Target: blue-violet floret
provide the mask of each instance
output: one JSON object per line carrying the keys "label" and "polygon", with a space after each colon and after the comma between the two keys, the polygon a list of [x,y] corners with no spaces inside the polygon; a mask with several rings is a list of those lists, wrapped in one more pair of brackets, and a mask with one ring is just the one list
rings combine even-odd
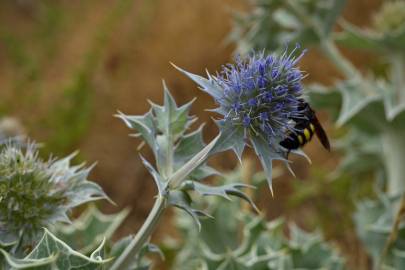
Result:
{"label": "blue-violet floret", "polygon": [[235,64],[224,65],[222,71],[213,78],[223,90],[223,94],[220,98],[216,98],[216,102],[220,105],[220,111],[224,116],[224,120],[233,125],[241,125],[245,127],[250,135],[260,136],[268,142],[273,143],[284,138],[286,133],[293,130],[292,118],[298,118],[302,117],[302,113],[298,107],[299,101],[302,97],[302,85],[303,73],[295,66],[304,53],[303,52],[295,58],[295,53],[298,49],[298,45],[291,53],[284,52],[280,57],[273,54],[267,55],[263,52],[250,55],[247,59],[243,59],[237,56]]}

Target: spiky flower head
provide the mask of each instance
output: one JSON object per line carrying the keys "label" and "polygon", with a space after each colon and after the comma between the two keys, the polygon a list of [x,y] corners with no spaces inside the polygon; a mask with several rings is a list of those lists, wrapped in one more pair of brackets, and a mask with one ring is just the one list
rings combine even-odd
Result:
{"label": "spiky flower head", "polygon": [[74,156],[73,154],[63,159],[45,161],[39,158],[36,145],[31,143],[24,148],[19,144],[8,143],[0,151],[0,240],[12,242],[18,240],[19,247],[32,243],[43,231],[43,227],[48,227],[59,221],[69,222],[68,214],[69,210],[78,205],[89,201],[108,197],[96,183],[87,181],[87,177],[90,169],[82,166],[70,166],[70,161]]}
{"label": "spiky flower head", "polygon": [[222,134],[212,152],[222,151],[228,149],[232,149],[240,159],[246,144],[249,140],[259,157],[266,172],[271,192],[272,166],[272,159],[283,160],[289,169],[287,158],[288,149],[281,147],[280,142],[286,138],[290,132],[295,132],[295,119],[306,118],[301,106],[303,89],[302,84],[303,74],[296,65],[305,52],[304,50],[298,55],[299,45],[289,52],[287,48],[282,55],[275,54],[253,53],[246,58],[237,58],[236,63],[223,66],[222,71],[215,76],[209,74],[207,79],[175,67],[199,84],[201,89],[211,95],[219,106],[215,111],[223,116],[217,122]]}
{"label": "spiky flower head", "polygon": [[229,64],[224,66],[220,74],[214,78],[218,84],[223,88],[223,95],[215,100],[220,106],[218,112],[224,115],[224,120],[235,126],[242,126],[252,135],[261,137],[269,143],[273,144],[283,139],[288,131],[292,131],[293,128],[291,119],[301,117],[301,112],[298,108],[299,100],[302,95],[302,86],[301,81],[303,77],[302,73],[296,66],[297,62],[303,54],[294,59],[294,53],[298,47],[288,54],[285,52],[282,56],[272,55],[267,55],[263,53],[253,54],[246,59],[237,58],[235,64]]}

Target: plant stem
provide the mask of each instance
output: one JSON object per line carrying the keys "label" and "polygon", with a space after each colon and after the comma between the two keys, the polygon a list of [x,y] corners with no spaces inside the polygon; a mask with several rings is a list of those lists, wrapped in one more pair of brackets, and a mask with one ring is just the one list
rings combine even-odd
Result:
{"label": "plant stem", "polygon": [[153,207],[146,220],[140,229],[130,243],[125,249],[123,253],[118,257],[110,269],[113,270],[125,270],[127,269],[153,232],[161,217],[167,205],[168,196],[171,189],[175,189],[181,184],[192,171],[203,163],[212,149],[216,144],[219,138],[219,135],[214,139],[177,171],[169,177],[166,183],[169,184],[173,184],[167,186],[167,190],[158,195],[157,199]]}
{"label": "plant stem", "polygon": [[379,260],[379,265],[378,269],[382,269],[383,264],[390,248],[395,241],[397,240],[399,228],[401,222],[405,214],[405,193],[402,195],[398,210],[394,220],[390,234],[386,241],[382,252],[381,253]]}
{"label": "plant stem", "polygon": [[357,70],[352,64],[352,63],[345,58],[340,52],[334,43],[334,42],[329,39],[328,39],[321,41],[320,46],[321,49],[324,54],[334,63],[337,68],[346,78],[347,79],[351,79],[360,78],[361,76]]}
{"label": "plant stem", "polygon": [[173,173],[173,157],[174,153],[173,150],[173,146],[174,142],[172,140],[172,135],[170,131],[170,124],[167,128],[166,135],[167,142],[166,151],[166,158],[165,171],[164,170],[165,175],[162,176],[167,177],[168,177],[172,175]]}
{"label": "plant stem", "polygon": [[155,202],[155,203],[145,222],[127,247],[126,247],[124,251],[116,260],[110,269],[113,270],[123,270],[128,269],[128,266],[132,263],[139,252],[151,235],[159,221],[166,207],[167,197],[159,195]]}
{"label": "plant stem", "polygon": [[396,93],[400,103],[405,103],[405,78],[404,80],[405,72],[405,67],[404,56],[401,54],[393,54],[390,58],[392,64],[391,75],[392,84],[393,84],[395,92]]}
{"label": "plant stem", "polygon": [[[252,184],[252,180],[254,173],[254,161],[250,158],[246,158],[242,161],[243,166],[241,166],[242,174],[242,179],[244,184],[250,185]],[[250,212],[251,206],[247,201],[243,201],[241,207],[243,212],[248,213]],[[249,197],[253,197],[253,189],[247,189],[246,194]]]}
{"label": "plant stem", "polygon": [[405,142],[404,138],[405,134],[399,132],[394,129],[387,128],[385,132],[381,135],[382,139],[383,153],[383,161],[384,161],[387,174],[387,188],[388,194],[392,195],[396,195],[401,193],[405,191],[405,167],[404,163],[405,157]]}
{"label": "plant stem", "polygon": [[187,162],[183,166],[170,176],[167,182],[169,183],[169,187],[173,189],[175,189],[179,187],[184,181],[189,174],[195,169],[205,162],[211,151],[215,146],[220,145],[218,142],[221,137],[221,133],[216,137],[208,144],[202,149],[192,158]]}

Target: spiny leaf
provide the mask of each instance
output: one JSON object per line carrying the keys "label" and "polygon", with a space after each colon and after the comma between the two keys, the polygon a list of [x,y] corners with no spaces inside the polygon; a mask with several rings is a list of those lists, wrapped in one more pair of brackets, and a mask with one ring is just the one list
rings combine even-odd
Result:
{"label": "spiny leaf", "polygon": [[[374,92],[372,87],[368,87],[363,84],[365,82],[353,81],[351,82],[345,82],[337,85],[337,88],[341,93],[343,99],[342,102],[342,106],[339,118],[337,121],[338,125],[342,125],[346,123],[363,109],[371,103],[376,101],[380,99],[376,92]],[[368,93],[368,95],[365,94]]]}
{"label": "spiny leaf", "polygon": [[327,110],[331,116],[334,120],[338,118],[339,111],[341,107],[342,99],[340,93],[333,88],[328,87],[317,84],[311,84],[307,86],[309,99],[309,103],[312,105],[310,106],[319,110]]}
{"label": "spiny leaf", "polygon": [[335,35],[335,39],[338,43],[348,47],[375,51],[380,52],[389,51],[393,51],[402,52],[405,39],[405,27],[402,31],[398,31],[396,34],[390,33],[386,33],[378,32],[374,30],[370,29],[362,29],[346,21],[342,21],[341,25],[345,31]]}
{"label": "spiny leaf", "polygon": [[404,269],[405,267],[405,251],[403,250],[395,249],[393,250],[394,260],[394,269]]}
{"label": "spiny leaf", "polygon": [[15,235],[9,234],[8,234],[5,232],[0,232],[0,248],[3,248],[7,249],[9,247],[13,246],[18,243],[18,239]]}
{"label": "spiny leaf", "polygon": [[154,123],[153,114],[151,110],[145,114],[141,116],[133,115],[126,115],[120,112],[115,116],[124,121],[125,124],[130,128],[134,129],[138,132],[151,148],[156,155],[156,139],[155,137],[157,132]]}
{"label": "spiny leaf", "polygon": [[123,252],[125,249],[130,243],[134,236],[133,235],[129,235],[120,239],[114,243],[109,254],[111,256],[114,258],[118,258]]}
{"label": "spiny leaf", "polygon": [[339,24],[343,27],[344,31],[339,33],[334,34],[334,39],[340,44],[351,48],[355,48],[365,50],[370,50],[379,51],[383,49],[380,44],[381,34],[367,30],[360,29],[360,28],[346,21],[342,20],[343,21]]}
{"label": "spiny leaf", "polygon": [[252,136],[251,140],[254,148],[259,157],[259,158],[264,169],[266,173],[267,182],[271,192],[272,196],[274,196],[273,190],[272,187],[272,162],[274,159],[283,160],[285,159],[278,153],[269,145],[266,142],[260,138],[255,136]]}
{"label": "spiny leaf", "polygon": [[[134,257],[132,262],[128,268],[132,270],[148,269],[152,266],[152,262],[145,256],[149,253],[155,253],[159,255],[164,260],[164,256],[161,250],[155,245],[150,243],[146,243],[139,252],[136,257]],[[134,237],[131,235],[120,239],[113,246],[109,255],[115,258],[118,258],[129,244]]]}
{"label": "spiny leaf", "polygon": [[191,159],[186,163],[179,169],[169,178],[168,183],[173,187],[177,187],[191,172],[204,163],[208,155],[213,148],[216,144],[219,138],[219,136],[213,140]]}
{"label": "spiny leaf", "polygon": [[[229,257],[219,265],[216,269],[219,270],[242,270],[246,269],[246,265],[243,263],[242,263],[240,259],[232,257]],[[251,269],[250,267],[249,269]]]}
{"label": "spiny leaf", "polygon": [[151,174],[158,189],[159,195],[164,195],[166,191],[165,191],[167,184],[161,176],[148,161],[141,156],[140,156],[142,161],[144,165],[148,170],[150,174]]}
{"label": "spiny leaf", "polygon": [[222,266],[226,269],[234,269],[231,267],[243,267],[240,269],[253,269],[257,270],[272,269],[344,269],[344,262],[330,246],[317,234],[308,234],[301,231],[299,233],[295,232],[294,240],[289,240],[285,233],[284,221],[280,219],[267,223],[263,217],[239,211],[239,204],[229,202],[224,203],[219,200],[213,200],[214,204],[209,206],[214,219],[208,219],[202,220],[202,229],[200,233],[183,221],[183,214],[179,223],[184,234],[184,242],[177,248],[181,248],[172,269],[194,269],[198,267],[207,267],[205,269],[218,269]]}
{"label": "spiny leaf", "polygon": [[[379,259],[388,237],[391,230],[395,214],[395,206],[398,202],[399,196],[388,196],[380,191],[377,191],[378,199],[374,200],[365,200],[358,203],[356,212],[354,216],[357,234],[363,243],[367,251],[371,256],[375,265],[379,262]],[[404,231],[404,226],[402,225],[399,231]],[[392,257],[392,254],[388,255]]]}
{"label": "spiny leaf", "polygon": [[103,239],[110,239],[112,235],[122,223],[129,213],[129,209],[125,209],[116,214],[109,215],[105,215],[98,210],[94,205],[89,206],[85,212],[71,224],[61,224],[55,228],[53,232],[58,238],[67,244],[72,248],[83,254],[87,254],[92,251],[101,243]]}
{"label": "spiny leaf", "polygon": [[177,106],[165,83],[163,83],[164,91],[164,105],[160,106],[152,103],[152,109],[154,113],[156,128],[159,132],[156,136],[156,140],[157,144],[156,148],[157,150],[156,155],[157,167],[162,176],[167,177],[172,173],[173,169],[174,148],[176,143],[183,135],[186,131],[194,122],[197,119],[188,115],[190,109],[193,101],[190,102],[180,107]]}
{"label": "spiny leaf", "polygon": [[240,162],[241,160],[245,145],[245,139],[246,137],[245,130],[242,126],[238,127],[233,126],[229,122],[220,120],[216,122],[220,130],[220,136],[218,141],[216,145],[212,150],[212,154],[228,150],[228,149],[232,149],[237,156]]}
{"label": "spiny leaf", "polygon": [[356,129],[352,129],[342,138],[335,142],[335,148],[346,153],[335,172],[333,173],[337,175],[344,173],[354,174],[370,172],[378,168],[382,168],[382,163],[381,154],[382,150],[381,141],[378,136],[371,136],[367,133],[361,132]]}
{"label": "spiny leaf", "polygon": [[346,0],[333,0],[331,4],[329,0],[329,6],[327,7],[328,11],[324,16],[324,21],[320,24],[322,25],[324,30],[323,30],[326,35],[329,35],[332,31],[335,24],[335,23],[341,14],[343,10],[346,5]]}
{"label": "spiny leaf", "polygon": [[[50,256],[38,259],[21,259],[15,258],[3,249],[0,249],[0,253],[5,259],[6,266],[2,266],[7,268],[8,269],[28,269],[33,270],[52,269],[52,265],[53,265],[57,258],[57,255],[55,254],[50,255]],[[0,266],[2,261],[0,259]]]}
{"label": "spiny leaf", "polygon": [[199,217],[211,217],[211,216],[200,210],[194,209],[190,206],[191,200],[186,192],[174,190],[169,193],[169,201],[170,205],[172,205],[183,210],[192,217],[194,221],[197,226],[199,232],[201,229],[201,224],[199,220]]}
{"label": "spiny leaf", "polygon": [[[181,137],[178,143],[176,143],[174,153],[175,169],[178,169],[202,150],[205,146],[202,133],[203,125],[201,125],[198,129],[185,135]],[[212,175],[219,174],[216,170],[203,163],[203,164],[196,168],[187,178],[198,181]]]}
{"label": "spiny leaf", "polygon": [[290,238],[289,242],[292,247],[301,249],[306,250],[312,245],[321,241],[321,238],[319,234],[315,233],[308,233],[301,229],[296,225],[295,224],[291,224],[289,225],[290,233]]}
{"label": "spiny leaf", "polygon": [[206,178],[210,176],[216,175],[220,175],[222,174],[215,169],[211,167],[204,164],[199,167],[198,167],[190,174],[188,178],[194,181],[199,181]]}
{"label": "spiny leaf", "polygon": [[160,107],[160,110],[156,110],[156,114],[158,126],[159,129],[163,131],[166,136],[172,135],[174,141],[186,131],[194,121],[196,118],[188,115],[192,105],[195,99],[179,107],[178,107],[165,82],[163,82],[164,92],[164,103],[163,107]]}
{"label": "spiny leaf", "polygon": [[[50,232],[44,228],[45,232],[40,241],[30,254],[25,258],[25,260],[46,258],[57,255],[57,257],[54,262],[54,265],[60,269],[77,269],[79,266],[82,269],[99,269],[101,266],[109,261],[98,257],[98,253],[93,253],[92,255],[97,257],[87,257],[75,251],[71,248],[65,243],[59,239]],[[100,246],[97,250],[99,250],[104,244],[104,240]]]}
{"label": "spiny leaf", "polygon": [[163,105],[158,105],[152,102],[150,102],[152,108],[149,112],[141,116],[131,116],[120,113],[117,116],[123,120],[129,128],[135,129],[138,133],[147,143],[153,151],[156,161],[156,168],[163,179],[169,178],[176,169],[184,165],[191,157],[199,152],[203,148],[204,144],[200,139],[202,127],[193,132],[187,134],[186,132],[195,121],[196,117],[188,115],[194,100],[181,106],[177,106],[175,101],[165,83],[163,81],[164,95],[164,100]]}
{"label": "spiny leaf", "polygon": [[178,70],[184,74],[200,86],[202,90],[212,96],[213,98],[217,100],[221,98],[223,94],[223,90],[222,89],[211,76],[210,76],[207,71],[208,77],[208,79],[205,78],[195,74],[193,74],[182,69],[175,65],[175,64],[171,63],[173,67],[174,67]]}
{"label": "spiny leaf", "polygon": [[98,270],[109,261],[102,258],[103,253],[104,239],[98,248],[88,257],[72,249],[65,243],[59,239],[46,229],[44,229],[44,235],[32,251],[32,252],[22,259],[18,259],[14,258],[4,250],[0,249],[1,254],[5,257],[6,267],[13,269],[36,269],[40,270],[53,269],[64,269],[68,270],[79,269]]}
{"label": "spiny leaf", "polygon": [[179,161],[184,162],[190,159],[191,158],[202,149],[203,149],[205,145],[202,134],[203,125],[201,125],[198,129],[182,137],[180,141],[176,144],[174,156],[176,161]]}
{"label": "spiny leaf", "polygon": [[183,185],[188,188],[186,190],[193,190],[201,195],[206,196],[219,196],[224,198],[230,201],[230,197],[228,195],[236,196],[248,202],[255,210],[255,211],[260,212],[252,200],[246,194],[239,190],[241,188],[255,188],[252,186],[241,183],[233,183],[224,185],[216,186],[211,186],[196,182],[189,181]]}
{"label": "spiny leaf", "polygon": [[283,1],[269,1],[252,1],[253,5],[248,13],[238,14],[235,15],[235,26],[228,39],[233,42],[237,43],[237,52],[244,54],[249,54],[253,49],[260,50],[264,48],[271,50],[277,50],[285,47],[286,43],[294,43],[298,42],[304,46],[315,44],[319,44],[320,41],[329,38],[337,19],[340,15],[345,5],[345,0],[300,1],[287,0]]}
{"label": "spiny leaf", "polygon": [[240,256],[248,254],[249,252],[254,246],[257,242],[260,236],[266,229],[266,224],[263,218],[259,216],[253,217],[255,216],[251,215],[247,218],[244,220],[249,222],[243,227],[243,238],[239,246],[234,252],[235,256],[241,257]]}

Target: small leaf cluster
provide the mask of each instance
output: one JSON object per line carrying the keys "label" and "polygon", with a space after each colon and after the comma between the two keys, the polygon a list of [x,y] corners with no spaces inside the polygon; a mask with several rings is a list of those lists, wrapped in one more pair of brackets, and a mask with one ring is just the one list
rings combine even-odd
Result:
{"label": "small leaf cluster", "polygon": [[[323,240],[319,233],[308,233],[302,230],[292,223],[287,227],[289,231],[289,237],[285,235],[286,224],[283,219],[277,219],[267,223],[264,217],[247,212],[240,211],[242,205],[236,201],[224,203],[213,197],[208,211],[215,218],[202,220],[202,229],[199,233],[182,214],[176,216],[177,225],[182,233],[182,241],[177,242],[167,240],[163,248],[167,252],[172,251],[177,253],[171,269],[252,269],[256,270],[273,269],[345,269],[345,263],[334,248]],[[240,171],[225,176],[225,183],[240,178]]]}
{"label": "small leaf cluster", "polygon": [[372,258],[374,265],[383,265],[385,269],[403,269],[405,266],[405,242],[404,238],[405,232],[405,227],[403,222],[398,223],[395,229],[395,235],[398,237],[388,240],[391,234],[395,223],[402,220],[403,216],[399,216],[399,220],[397,218],[398,207],[405,207],[400,205],[401,199],[399,196],[390,196],[380,191],[377,191],[377,198],[364,200],[357,203],[357,209],[355,213],[354,218],[357,233],[365,248]]}
{"label": "small leaf cluster", "polygon": [[253,0],[250,12],[242,13],[235,13],[234,27],[228,38],[231,41],[236,43],[238,52],[244,54],[248,53],[253,50],[278,50],[289,43],[299,43],[306,47],[318,43],[329,36],[337,19],[345,5],[346,0],[321,0],[323,1],[311,0],[298,1],[290,0]]}

